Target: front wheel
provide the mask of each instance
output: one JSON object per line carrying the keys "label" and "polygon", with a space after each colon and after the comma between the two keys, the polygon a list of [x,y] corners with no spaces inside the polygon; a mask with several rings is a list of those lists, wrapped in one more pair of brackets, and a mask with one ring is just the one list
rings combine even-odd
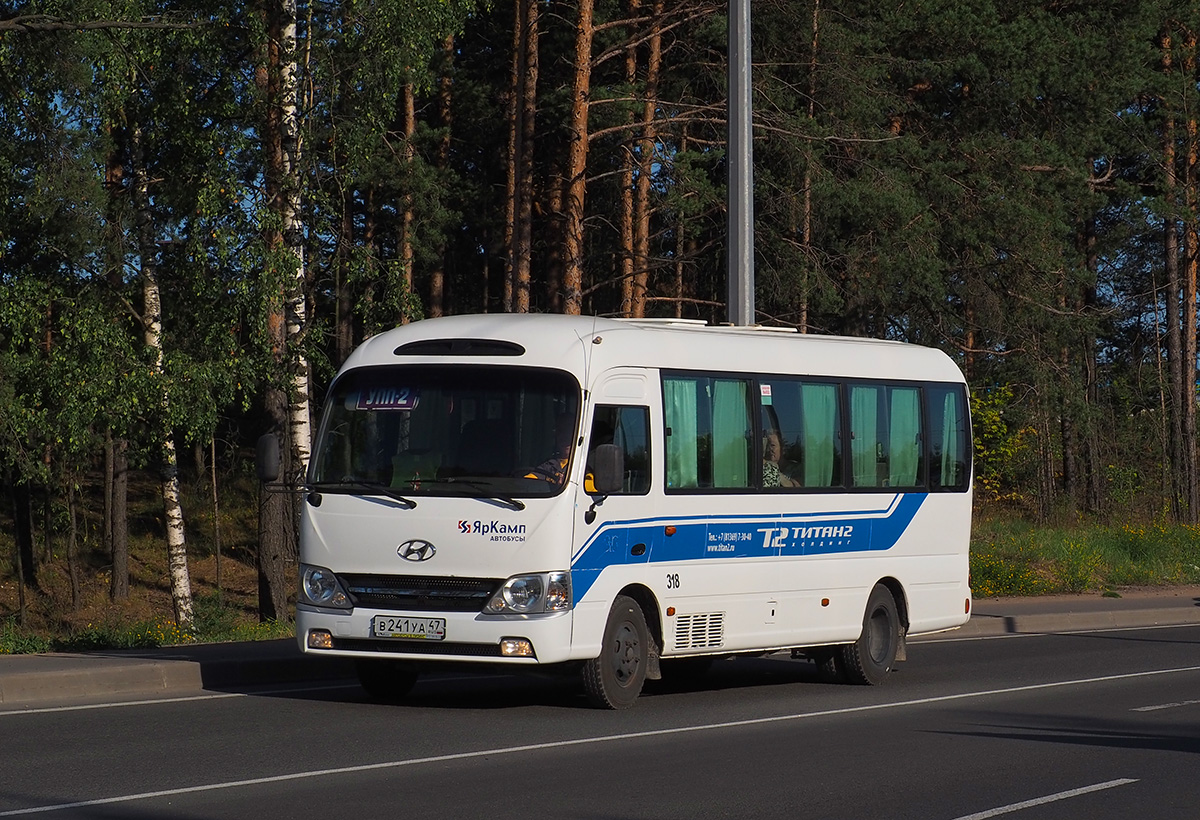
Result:
{"label": "front wheel", "polygon": [[584,687],[590,701],[597,707],[611,709],[623,709],[631,707],[639,696],[646,678],[651,641],[644,614],[636,601],[626,596],[618,596],[613,604],[605,627],[601,652],[599,656],[586,662],[582,671]]}
{"label": "front wheel", "polygon": [[880,583],[872,589],[865,612],[862,633],[855,643],[841,647],[841,667],[846,679],[854,684],[879,685],[885,681],[888,674],[895,666],[900,639],[900,621],[894,597],[889,589]]}

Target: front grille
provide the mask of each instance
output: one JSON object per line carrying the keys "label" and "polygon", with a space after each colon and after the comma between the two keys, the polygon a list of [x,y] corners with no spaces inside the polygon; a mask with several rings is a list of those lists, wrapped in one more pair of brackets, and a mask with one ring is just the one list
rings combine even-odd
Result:
{"label": "front grille", "polygon": [[333,638],[332,647],[335,650],[397,654],[414,654],[471,657],[501,657],[499,644],[479,644],[427,641],[409,641],[382,639]]}
{"label": "front grille", "polygon": [[341,575],[340,579],[354,605],[384,610],[462,612],[480,612],[503,582],[495,579],[461,578],[386,575]]}

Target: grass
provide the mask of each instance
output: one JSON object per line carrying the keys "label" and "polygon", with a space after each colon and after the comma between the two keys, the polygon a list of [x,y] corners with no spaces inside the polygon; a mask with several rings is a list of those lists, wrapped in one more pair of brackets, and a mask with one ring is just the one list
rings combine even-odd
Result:
{"label": "grass", "polygon": [[[294,635],[292,623],[260,622],[257,613],[258,580],[254,563],[257,535],[257,508],[252,481],[234,476],[225,483],[221,509],[221,582],[218,587],[211,504],[203,481],[183,488],[190,578],[193,592],[193,622],[187,630],[175,624],[161,517],[163,512],[153,485],[140,485],[131,493],[130,538],[130,596],[124,601],[112,601],[108,595],[112,566],[102,544],[99,502],[81,517],[79,553],[79,597],[73,597],[65,553],[65,537],[57,533],[48,542],[43,531],[37,534],[38,589],[26,589],[23,624],[16,573],[9,560],[0,560],[0,655],[58,651],[153,648],[174,645],[283,638]],[[14,555],[12,519],[0,515],[0,557]]]}
{"label": "grass", "polygon": [[1040,527],[1018,520],[984,519],[975,524],[971,554],[971,584],[974,595],[978,598],[1092,592],[1111,593],[1127,587],[1200,584],[1200,527],[1162,524],[1080,525],[1069,527]]}
{"label": "grass", "polygon": [[194,598],[194,620],[191,628],[182,628],[170,618],[132,621],[118,617],[95,623],[90,622],[56,631],[42,626],[21,626],[15,614],[0,620],[0,655],[51,652],[80,652],[92,650],[139,649],[202,643],[255,641],[294,637],[294,629],[292,623],[277,621],[258,622],[247,616],[243,607],[230,605],[213,594]]}

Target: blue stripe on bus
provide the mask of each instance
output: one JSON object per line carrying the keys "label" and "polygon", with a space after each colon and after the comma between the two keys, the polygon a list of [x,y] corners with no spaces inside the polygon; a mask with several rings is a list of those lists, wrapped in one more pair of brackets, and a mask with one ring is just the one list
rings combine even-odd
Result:
{"label": "blue stripe on bus", "polygon": [[[898,495],[885,510],[828,513],[662,518],[609,522],[601,526],[575,557],[572,566],[573,594],[576,602],[584,597],[603,569],[613,565],[761,557],[799,556],[888,550],[896,544],[928,496],[924,492]],[[675,528],[674,535],[666,536],[667,525]]]}

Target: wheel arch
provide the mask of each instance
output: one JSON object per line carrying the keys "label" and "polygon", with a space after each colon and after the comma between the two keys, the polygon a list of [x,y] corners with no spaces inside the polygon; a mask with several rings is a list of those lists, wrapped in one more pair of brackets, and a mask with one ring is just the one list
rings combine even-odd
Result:
{"label": "wheel arch", "polygon": [[910,624],[909,609],[906,593],[903,584],[893,576],[887,576],[878,580],[877,584],[881,585],[888,589],[892,596],[897,608],[897,615],[903,628],[907,632]]}
{"label": "wheel arch", "polygon": [[633,599],[640,607],[657,650],[654,654],[660,656],[664,645],[664,632],[661,613],[657,597],[648,587],[639,583],[634,583],[626,586],[619,591],[618,595],[624,595]]}

